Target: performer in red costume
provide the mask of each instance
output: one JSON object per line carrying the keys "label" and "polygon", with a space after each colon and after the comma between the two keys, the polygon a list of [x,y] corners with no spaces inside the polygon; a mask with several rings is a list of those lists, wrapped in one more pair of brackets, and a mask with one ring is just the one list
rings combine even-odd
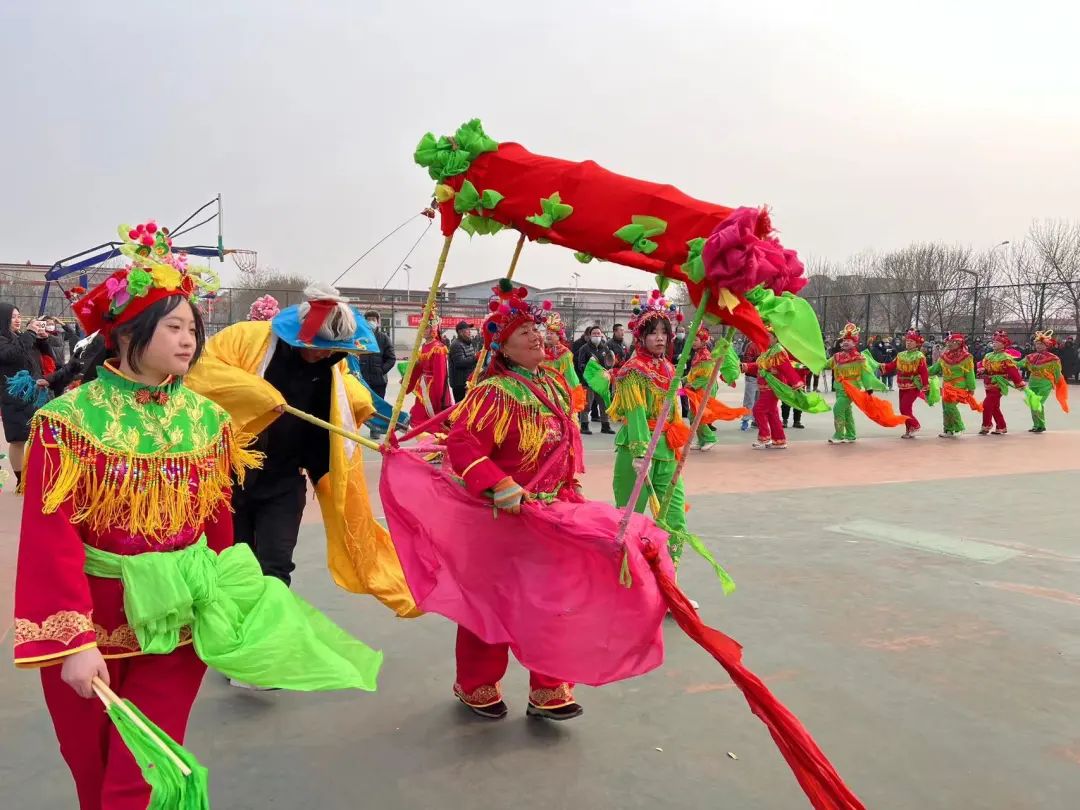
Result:
{"label": "performer in red costume", "polygon": [[905,336],[905,351],[899,353],[894,360],[881,365],[880,369],[882,376],[897,375],[897,385],[899,393],[899,409],[901,414],[907,417],[906,428],[902,438],[913,439],[922,426],[913,413],[914,403],[920,398],[926,399],[929,386],[928,366],[925,354],[920,350],[925,340],[919,331],[912,329]]}
{"label": "performer in red costume", "polygon": [[805,386],[805,379],[794,367],[791,356],[779,343],[770,329],[770,347],[758,357],[755,362],[740,365],[745,375],[757,377],[758,394],[753,409],[753,414],[758,426],[758,441],[751,445],[757,449],[787,449],[787,439],[779,412],[780,401],[768,383],[766,374],[771,374],[785,384],[797,390],[802,390]]}
{"label": "performer in red costume", "polygon": [[438,326],[440,319],[438,313],[433,309],[431,317],[428,338],[423,345],[407,393],[415,394],[415,400],[410,412],[410,418],[415,425],[425,421],[445,410],[452,405],[448,380],[448,349],[441,339]]}
{"label": "performer in red costume", "polygon": [[992,351],[984,356],[978,367],[979,374],[984,382],[985,397],[982,404],[983,412],[980,435],[1006,435],[1007,425],[1001,409],[1001,400],[1011,386],[1019,390],[1026,388],[1015,359],[1007,351],[1013,343],[1006,332],[1000,330],[994,333],[992,340]]}
{"label": "performer in red costume", "polygon": [[[564,377],[546,364],[544,341],[538,328],[548,313],[525,302],[527,289],[515,289],[506,281],[494,289],[499,301],[484,327],[485,345],[493,359],[486,377],[473,387],[454,414],[454,423],[445,441],[449,464],[471,493],[488,495],[497,509],[516,514],[520,511],[523,498],[582,502],[576,475],[582,472],[580,436],[573,423],[573,397]],[[499,685],[508,665],[509,644],[489,644],[459,625],[456,648],[457,674],[454,692],[460,701],[480,716],[498,720],[508,714]],[[561,721],[582,715],[583,710],[574,700],[572,683],[544,673],[531,672],[527,714]]]}
{"label": "performer in red costume", "polygon": [[294,597],[282,581],[263,575],[249,545],[233,545],[230,490],[261,457],[245,449],[226,410],[188,389],[182,380],[204,347],[204,326],[194,301],[198,289],[218,289],[210,274],[187,267],[185,255],[172,254],[168,232],[152,223],[119,228],[133,266],[117,271],[73,306],[87,333],[100,332],[110,356],[91,381],[43,406],[34,416],[23,484],[25,497],[15,587],[14,653],[16,667],[37,668],[61,752],[72,774],[81,810],[146,810],[152,790],[92,691],[103,683],[140,708],[151,721],[180,744],[207,666],[261,686],[304,689],[373,688],[381,658]]}

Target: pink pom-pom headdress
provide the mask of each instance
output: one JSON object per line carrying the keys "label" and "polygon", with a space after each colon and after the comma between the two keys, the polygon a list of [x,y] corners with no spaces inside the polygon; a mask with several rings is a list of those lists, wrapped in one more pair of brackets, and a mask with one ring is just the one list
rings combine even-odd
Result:
{"label": "pink pom-pom headdress", "polygon": [[254,301],[249,308],[248,321],[271,321],[280,311],[280,306],[277,300],[271,295],[265,294]]}

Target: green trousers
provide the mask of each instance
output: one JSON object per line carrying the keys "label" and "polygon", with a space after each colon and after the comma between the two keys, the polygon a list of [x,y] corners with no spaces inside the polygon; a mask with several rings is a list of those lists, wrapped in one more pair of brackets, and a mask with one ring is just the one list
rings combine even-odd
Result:
{"label": "green trousers", "polygon": [[852,402],[842,387],[836,390],[836,400],[833,408],[834,420],[834,440],[848,440],[853,441],[857,438],[856,434]]}
{"label": "green trousers", "polygon": [[951,403],[943,400],[942,403],[944,433],[952,434],[963,433],[965,430],[965,425],[962,419],[958,403]]}
{"label": "green trousers", "polygon": [[1053,385],[1048,381],[1044,379],[1033,379],[1029,381],[1029,386],[1034,393],[1038,395],[1044,406],[1041,411],[1031,410],[1033,427],[1045,430],[1046,426],[1045,409],[1045,405],[1053,390]]}
{"label": "green trousers", "polygon": [[[683,550],[686,526],[684,485],[681,476],[675,485],[671,502],[666,514],[664,522],[671,531],[669,539],[669,551],[673,561],[678,562]],[[623,507],[630,501],[637,474],[633,466],[634,457],[626,448],[617,447],[613,481],[613,490],[616,506]],[[676,460],[653,460],[649,477],[659,502],[663,502],[677,464]],[[637,513],[646,513],[648,506],[649,488],[647,484],[643,489],[635,508]]]}

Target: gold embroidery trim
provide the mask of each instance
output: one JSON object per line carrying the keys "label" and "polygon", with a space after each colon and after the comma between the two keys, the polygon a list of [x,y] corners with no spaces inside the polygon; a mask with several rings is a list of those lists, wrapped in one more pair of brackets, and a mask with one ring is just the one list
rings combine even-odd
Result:
{"label": "gold embroidery trim", "polygon": [[95,626],[91,619],[90,614],[72,610],[64,610],[50,615],[40,624],[27,619],[16,618],[14,624],[14,642],[16,646],[27,643],[52,641],[67,646],[77,637],[85,633],[95,631]]}
{"label": "gold embroidery trim", "polygon": [[463,478],[476,466],[482,462],[489,459],[489,457],[485,455],[478,458],[468,465],[462,473],[461,476]]}
{"label": "gold embroidery trim", "polygon": [[[559,708],[574,702],[571,685],[564,682],[554,689],[543,689],[531,690],[529,696],[529,702],[538,707],[545,708]],[[561,701],[555,705],[550,705],[555,701]]]}
{"label": "gold embroidery trim", "polygon": [[[95,622],[94,627],[98,648],[117,649],[133,652],[142,651],[135,632],[129,624],[125,623],[110,631]],[[184,644],[191,641],[192,635],[190,627],[182,627],[179,632],[179,644]]]}
{"label": "gold embroidery trim", "polygon": [[455,684],[453,689],[454,693],[461,701],[470,706],[481,708],[492,705],[499,702],[502,698],[499,684],[482,686],[470,693],[466,693],[459,684]]}

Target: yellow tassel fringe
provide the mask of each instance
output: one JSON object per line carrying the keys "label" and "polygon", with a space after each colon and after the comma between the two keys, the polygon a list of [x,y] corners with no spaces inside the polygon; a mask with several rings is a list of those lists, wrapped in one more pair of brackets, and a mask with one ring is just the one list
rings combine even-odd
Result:
{"label": "yellow tassel fringe", "polygon": [[127,455],[102,447],[54,415],[37,419],[31,441],[45,441],[45,426],[55,438],[60,460],[57,468],[42,470],[44,485],[42,512],[52,514],[65,503],[70,502],[72,524],[84,523],[91,531],[102,533],[117,526],[134,535],[160,542],[188,527],[200,527],[224,504],[228,504],[233,477],[241,484],[247,470],[260,466],[264,454],[246,449],[255,437],[234,434],[230,425],[226,424],[217,438],[203,449],[178,455],[146,456]]}

